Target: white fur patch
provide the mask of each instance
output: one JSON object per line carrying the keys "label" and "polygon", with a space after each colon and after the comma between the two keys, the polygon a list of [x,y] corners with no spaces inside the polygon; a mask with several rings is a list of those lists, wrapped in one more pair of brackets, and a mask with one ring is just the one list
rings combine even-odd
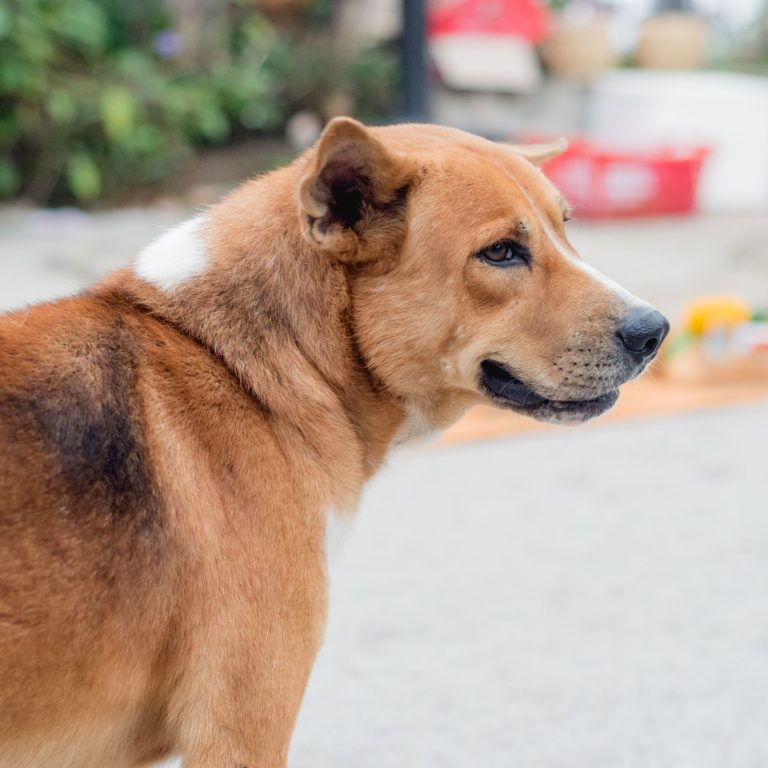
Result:
{"label": "white fur patch", "polygon": [[333,509],[326,513],[325,545],[326,559],[329,566],[338,561],[353,527],[354,517],[348,513],[341,513]]}
{"label": "white fur patch", "polygon": [[435,431],[427,416],[420,407],[409,403],[405,405],[406,413],[406,417],[399,429],[394,439],[394,444],[399,445],[416,440],[427,438]]}
{"label": "white fur patch", "polygon": [[[589,264],[578,258],[573,255],[567,255],[569,261],[577,266],[582,271],[586,273],[624,300],[628,306],[646,306],[652,308],[649,303],[628,291],[618,283],[605,275]],[[550,234],[550,239],[554,240],[554,236]]]}
{"label": "white fur patch", "polygon": [[203,217],[196,217],[180,224],[166,232],[142,251],[137,258],[134,268],[135,273],[143,279],[165,290],[171,290],[187,279],[204,271],[208,262],[208,255],[199,230],[203,221]]}
{"label": "white fur patch", "polygon": [[576,255],[557,235],[552,229],[544,217],[538,210],[534,209],[539,219],[542,229],[547,237],[563,258],[612,292],[624,301],[627,305],[634,306],[647,305],[647,303],[632,294],[615,281],[611,279],[589,264],[580,259]]}

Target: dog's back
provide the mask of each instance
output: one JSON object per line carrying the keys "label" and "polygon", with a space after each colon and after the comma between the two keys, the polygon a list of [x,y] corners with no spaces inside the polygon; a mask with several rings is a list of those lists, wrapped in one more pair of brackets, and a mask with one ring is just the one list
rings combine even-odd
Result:
{"label": "dog's back", "polygon": [[[311,572],[318,581],[322,565],[288,558],[278,539],[290,550],[307,530],[283,531],[285,507],[296,507],[300,484],[286,468],[264,414],[213,352],[169,323],[158,320],[127,291],[107,286],[81,296],[0,317],[0,744],[0,766],[48,768],[139,765],[165,755],[179,743],[177,718],[196,719],[183,708],[196,705],[210,684],[203,664],[192,659],[195,653],[217,656],[198,637],[211,629],[218,645],[227,645],[229,628],[219,616],[242,617],[243,627],[260,620],[254,606],[268,589],[292,591],[279,605],[297,601],[303,614],[306,597],[297,585]],[[262,572],[253,569],[251,560],[262,536],[269,546],[262,556]],[[249,551],[237,544],[248,524]],[[248,642],[256,642],[260,630],[251,626]],[[276,581],[263,579],[264,568]]]}
{"label": "dog's back", "polygon": [[[168,577],[162,501],[152,469],[144,417],[145,345],[154,342],[152,323],[123,303],[84,296],[16,313],[0,320],[0,540],[3,549],[0,574],[0,764],[25,764],[25,741],[43,724],[51,742],[36,757],[37,765],[68,765],[67,747],[78,752],[77,737],[56,744],[57,722],[63,730],[77,722],[76,731],[97,757],[99,753],[99,731],[115,728],[102,692],[92,690],[104,670],[115,682],[113,706],[129,713],[117,727],[137,729],[135,704],[154,681],[136,679],[131,673],[156,654],[161,629],[144,622],[140,634],[129,623],[143,621],[130,607],[149,600],[151,586]],[[121,635],[146,637],[145,647],[131,643],[130,655],[121,660],[114,655]],[[115,732],[104,733],[103,744],[115,743]]]}

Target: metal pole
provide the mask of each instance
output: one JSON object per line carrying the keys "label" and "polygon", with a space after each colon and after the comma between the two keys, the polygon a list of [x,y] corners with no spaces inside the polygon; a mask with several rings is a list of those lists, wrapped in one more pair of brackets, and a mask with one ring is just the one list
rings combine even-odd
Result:
{"label": "metal pole", "polygon": [[402,0],[402,46],[401,53],[402,75],[402,109],[404,119],[411,121],[424,121],[428,119],[428,90],[426,56],[426,0]]}

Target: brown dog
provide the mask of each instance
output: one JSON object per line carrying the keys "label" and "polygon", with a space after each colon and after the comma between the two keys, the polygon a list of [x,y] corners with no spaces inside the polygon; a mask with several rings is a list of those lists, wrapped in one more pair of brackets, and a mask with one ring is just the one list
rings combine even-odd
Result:
{"label": "brown dog", "polygon": [[563,147],[505,147],[451,129],[415,125],[368,129],[347,118],[330,123],[317,145],[284,169],[247,183],[217,207],[163,235],[127,269],[74,298],[7,315],[0,322],[0,762],[2,768],[116,768],[141,765],[173,752],[182,754],[185,768],[272,768],[285,765],[289,741],[313,660],[321,642],[326,612],[326,537],[353,513],[364,482],[376,471],[393,442],[448,425],[473,404],[489,401],[541,419],[575,423],[597,415],[615,403],[618,386],[643,371],[669,328],[663,317],[587,267],[571,250],[564,233],[565,203],[535,165]]}

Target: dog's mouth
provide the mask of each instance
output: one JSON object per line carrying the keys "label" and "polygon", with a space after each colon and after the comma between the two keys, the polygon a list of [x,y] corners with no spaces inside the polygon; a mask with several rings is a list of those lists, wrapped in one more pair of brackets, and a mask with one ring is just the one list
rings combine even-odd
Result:
{"label": "dog's mouth", "polygon": [[579,400],[563,400],[547,398],[541,395],[511,373],[499,362],[492,360],[484,360],[481,364],[481,386],[492,401],[544,421],[581,422],[602,414],[615,404],[619,395],[618,389],[612,389],[594,398]]}

